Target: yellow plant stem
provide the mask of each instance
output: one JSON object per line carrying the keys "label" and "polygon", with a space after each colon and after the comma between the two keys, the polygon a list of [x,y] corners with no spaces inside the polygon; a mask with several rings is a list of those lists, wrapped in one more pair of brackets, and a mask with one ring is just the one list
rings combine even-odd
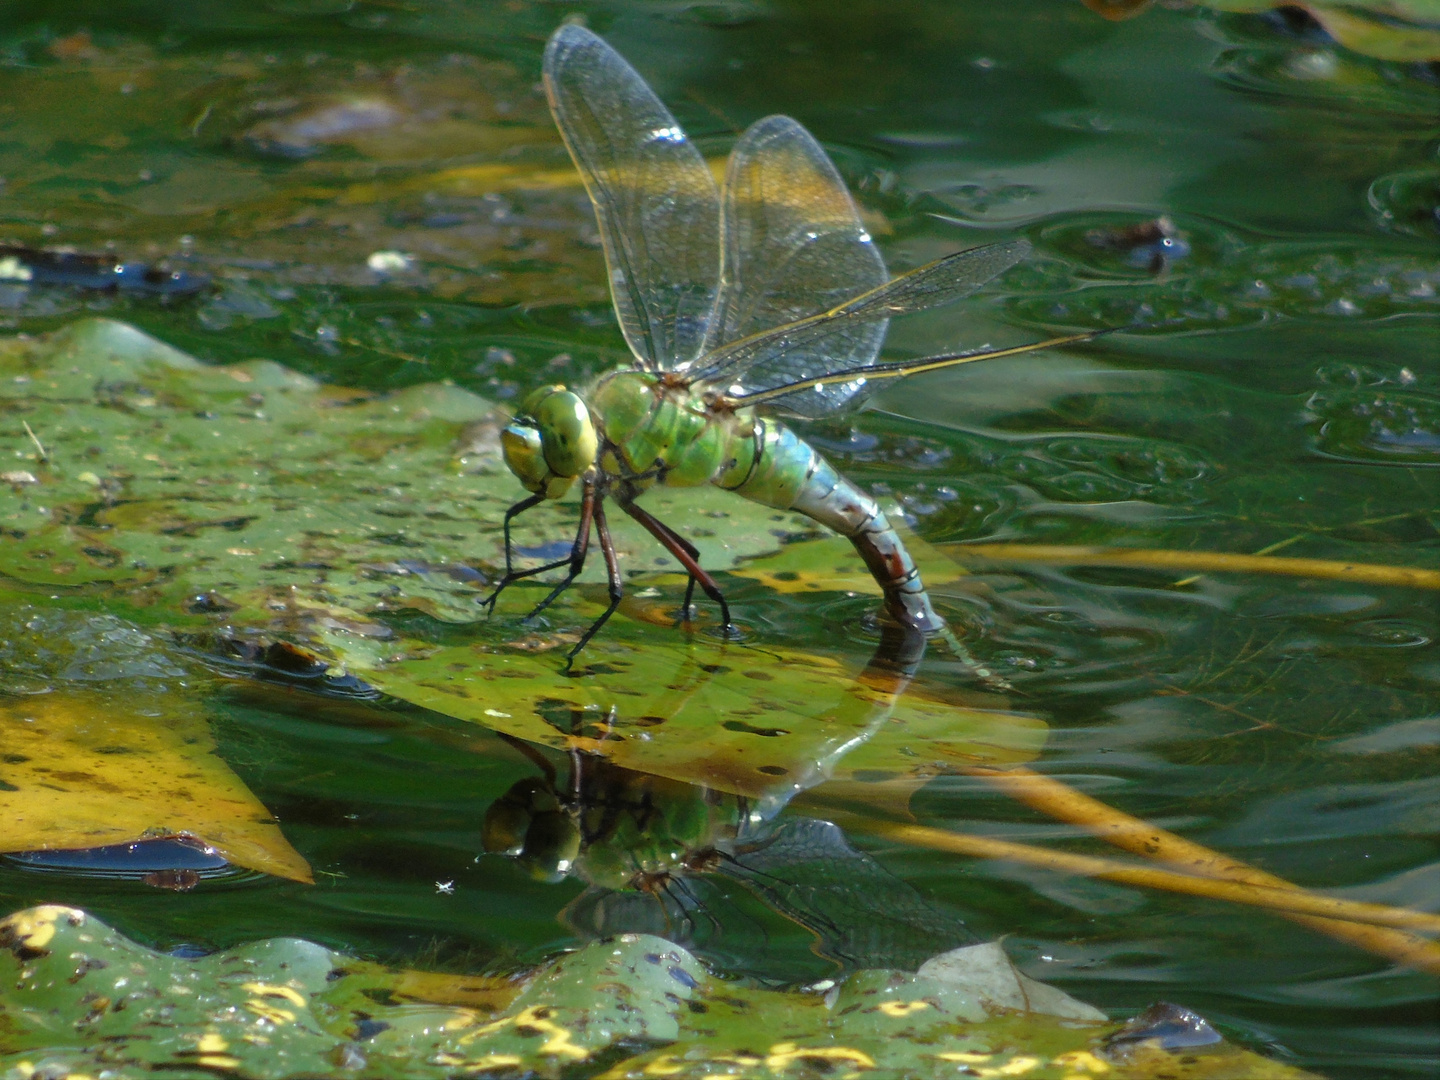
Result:
{"label": "yellow plant stem", "polygon": [[941,545],[946,555],[958,559],[979,559],[998,562],[1154,568],[1175,571],[1260,573],[1440,590],[1440,571],[1344,561],[1198,551],[1004,543],[970,544]]}
{"label": "yellow plant stem", "polygon": [[[982,777],[1012,797],[1053,818],[1076,825],[1118,847],[1173,866],[1187,873],[1276,890],[1304,892],[1291,882],[1131,816],[1043,774],[1021,766],[1005,769],[974,767],[966,770],[969,774]],[[1293,911],[1284,912],[1286,917],[1337,939],[1417,969],[1440,974],[1440,946],[1411,934],[1370,924],[1372,920]],[[1392,926],[1408,925],[1417,928],[1440,924],[1440,916],[1425,916],[1429,923],[1388,923]]]}
{"label": "yellow plant stem", "polygon": [[[1440,916],[1390,906],[1322,896],[1296,888],[1285,889],[1205,877],[997,839],[896,822],[876,821],[863,824],[865,831],[903,843],[975,857],[1017,861],[1065,873],[1268,908],[1286,913],[1337,919],[1377,926],[1414,928],[1440,934]],[[1433,970],[1440,972],[1440,945],[1416,938],[1434,949]]]}

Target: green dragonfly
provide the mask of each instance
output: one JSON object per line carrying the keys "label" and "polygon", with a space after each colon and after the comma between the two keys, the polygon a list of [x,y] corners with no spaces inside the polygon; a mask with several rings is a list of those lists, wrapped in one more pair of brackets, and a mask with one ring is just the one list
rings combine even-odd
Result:
{"label": "green dragonfly", "polygon": [[[756,407],[812,419],[854,405],[875,381],[1089,339],[1081,333],[1008,349],[959,352],[888,362],[877,361],[889,318],[953,303],[1024,258],[1031,246],[1020,239],[962,251],[892,280],[836,168],[813,136],[789,116],[758,120],[742,135],[729,157],[723,189],[665,106],[629,64],[598,36],[573,23],[555,31],[544,53],[544,86],[556,122],[595,208],[616,315],[634,360],[578,393],[559,385],[543,386],[526,397],[501,437],[504,461],[531,494],[504,514],[506,574],[483,603],[492,609],[501,591],[516,581],[566,566],[566,574],[528,616],[544,611],[583,569],[593,528],[607,566],[610,604],[568,653],[567,666],[620,605],[623,585],[605,517],[605,501],[611,498],[677,559],[690,576],[681,612],[687,619],[696,583],[719,606],[724,634],[734,632],[727,602],[690,542],[636,504],[652,485],[693,486],[712,484],[769,507],[797,512],[850,539],[882,589],[888,615],[925,636],[946,630],[924,589],[917,567],[875,500],[846,479],[790,429]],[[514,570],[509,529],[516,515],[568,492],[577,479],[581,483],[580,524],[569,556],[532,568]]]}

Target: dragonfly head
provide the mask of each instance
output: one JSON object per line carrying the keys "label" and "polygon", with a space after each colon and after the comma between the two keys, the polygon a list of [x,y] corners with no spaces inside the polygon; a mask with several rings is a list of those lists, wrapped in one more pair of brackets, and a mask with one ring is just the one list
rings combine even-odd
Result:
{"label": "dragonfly head", "polygon": [[501,433],[502,451],[506,464],[528,490],[551,499],[562,497],[576,479],[594,464],[598,451],[598,438],[594,422],[583,400],[562,385],[540,387],[523,400],[513,420]]}

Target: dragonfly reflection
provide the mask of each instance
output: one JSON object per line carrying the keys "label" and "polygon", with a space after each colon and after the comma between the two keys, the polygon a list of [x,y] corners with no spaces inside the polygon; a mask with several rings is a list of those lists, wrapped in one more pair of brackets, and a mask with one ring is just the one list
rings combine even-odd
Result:
{"label": "dragonfly reflection", "polygon": [[[579,933],[600,936],[644,931],[714,951],[727,931],[717,909],[735,910],[737,904],[711,904],[706,898],[725,891],[710,883],[736,884],[766,908],[809,932],[811,951],[841,971],[869,967],[915,967],[937,953],[976,940],[958,917],[937,907],[851,844],[836,824],[780,813],[795,794],[825,780],[839,760],[829,738],[817,740],[822,752],[812,771],[790,770],[770,788],[742,796],[622,767],[593,750],[569,750],[567,776],[538,748],[503,732],[501,736],[537,766],[541,775],[522,778],[488,808],[481,831],[484,851],[510,856],[543,881],[581,880],[591,887],[566,909],[565,920]],[[884,623],[874,652],[855,680],[867,689],[882,722],[892,702],[906,690],[923,657],[927,638],[913,629]],[[872,727],[848,743],[849,750],[873,734]]]}
{"label": "dragonfly reflection", "polygon": [[914,968],[934,954],[975,940],[959,918],[926,901],[917,891],[851,845],[837,825],[801,816],[766,822],[749,799],[618,767],[594,754],[572,753],[568,777],[563,782],[537,750],[526,749],[545,774],[521,779],[487,810],[482,837],[486,852],[508,854],[544,882],[579,879],[591,887],[566,909],[566,920],[578,931],[602,937],[625,932],[652,932],[685,943],[707,944],[725,937],[724,921],[708,898],[720,891],[706,885],[711,878],[737,884],[768,908],[804,929],[814,938],[810,949],[842,971],[868,967]]}

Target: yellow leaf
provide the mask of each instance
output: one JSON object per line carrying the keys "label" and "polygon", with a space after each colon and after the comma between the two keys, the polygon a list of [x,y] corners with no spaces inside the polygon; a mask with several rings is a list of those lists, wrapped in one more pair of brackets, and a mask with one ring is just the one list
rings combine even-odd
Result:
{"label": "yellow leaf", "polygon": [[117,695],[54,693],[0,703],[0,822],[0,852],[87,848],[119,844],[167,834],[190,834],[204,841],[234,865],[309,883],[313,880],[307,862],[290,846],[264,807],[217,755],[206,723],[193,701]]}

